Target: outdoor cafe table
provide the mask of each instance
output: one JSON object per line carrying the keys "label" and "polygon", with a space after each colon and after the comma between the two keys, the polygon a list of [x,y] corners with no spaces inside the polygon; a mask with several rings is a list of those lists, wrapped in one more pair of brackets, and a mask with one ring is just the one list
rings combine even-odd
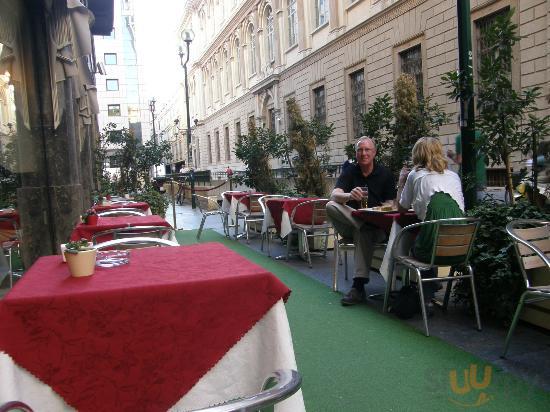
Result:
{"label": "outdoor cafe table", "polygon": [[[96,233],[108,230],[128,227],[143,226],[161,226],[172,227],[163,217],[156,215],[150,215],[148,216],[128,216],[98,217],[97,224],[93,225],[79,223],[73,230],[70,237],[71,240],[78,240],[84,238],[90,240]],[[104,239],[98,239],[100,242],[112,239],[107,237]]]}
{"label": "outdoor cafe table", "polygon": [[143,211],[147,215],[152,215],[151,210],[149,204],[146,202],[114,202],[107,204],[98,204],[91,207],[97,212],[101,212],[121,208],[128,208],[139,209]]}
{"label": "outdoor cafe table", "polygon": [[[194,409],[257,392],[270,372],[283,368],[297,369],[284,302],[291,291],[271,273],[218,243],[207,243],[188,246],[138,249],[130,250],[130,264],[112,268],[96,268],[94,276],[82,278],[71,277],[67,267],[58,255],[39,258],[0,303],[0,374],[2,381],[0,404],[10,400],[21,400],[37,411],[157,411]],[[292,412],[304,410],[302,395],[300,391],[276,409]]]}
{"label": "outdoor cafe table", "polygon": [[[313,198],[280,198],[268,199],[266,202],[267,209],[262,228],[262,233],[266,232],[269,226],[275,225],[277,232],[282,239],[290,233],[292,229],[290,220],[290,216],[294,207],[301,203],[312,200],[316,200],[320,198],[311,197]],[[295,216],[295,223],[311,223],[311,216],[313,207],[305,207],[299,209],[299,213]]]}
{"label": "outdoor cafe table", "polygon": [[[365,209],[360,209],[352,212],[352,215],[365,221],[370,224],[380,228],[388,234],[388,240],[386,250],[380,268],[380,273],[386,281],[393,272],[393,262],[391,258],[391,250],[396,237],[403,227],[418,222],[416,215],[412,210],[406,213],[373,211]],[[403,239],[402,248],[397,252],[402,255],[408,254],[408,250],[414,239],[411,238],[407,239]]]}

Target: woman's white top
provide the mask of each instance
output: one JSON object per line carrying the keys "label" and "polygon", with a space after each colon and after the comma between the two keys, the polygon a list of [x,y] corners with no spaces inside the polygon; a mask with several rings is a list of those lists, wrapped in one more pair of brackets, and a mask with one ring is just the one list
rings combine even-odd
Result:
{"label": "woman's white top", "polygon": [[422,168],[411,170],[408,176],[399,201],[400,205],[404,208],[412,208],[420,220],[424,222],[426,214],[427,207],[433,194],[437,192],[443,192],[449,194],[457,203],[460,209],[464,212],[464,198],[462,190],[460,178],[456,173],[447,169],[442,173],[435,172]]}

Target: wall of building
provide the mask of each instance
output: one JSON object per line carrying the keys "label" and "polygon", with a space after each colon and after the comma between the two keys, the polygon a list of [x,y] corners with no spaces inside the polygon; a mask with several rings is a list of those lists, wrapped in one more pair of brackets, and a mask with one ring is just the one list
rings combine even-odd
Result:
{"label": "wall of building", "polygon": [[[191,106],[192,118],[200,121],[193,134],[200,143],[201,155],[199,169],[221,170],[228,163],[239,169],[233,154],[230,161],[209,161],[207,140],[208,134],[213,139],[216,130],[220,130],[220,142],[225,125],[229,126],[231,151],[236,138],[235,121],[240,120],[242,133],[246,133],[247,118],[253,113],[258,125],[267,124],[266,109],[273,108],[276,116],[275,129],[283,133],[287,126],[285,103],[289,97],[296,97],[305,118],[312,117],[312,90],[320,86],[325,87],[326,121],[334,124],[334,135],[331,141],[333,163],[344,161],[343,146],[353,140],[350,74],[363,69],[365,82],[364,97],[368,106],[383,93],[393,94],[393,85],[400,72],[404,51],[421,46],[423,94],[432,96],[432,101],[443,106],[453,121],[440,129],[441,140],[451,148],[454,144],[454,137],[458,131],[456,103],[449,101],[446,88],[441,84],[441,75],[458,67],[456,0],[385,0],[328,1],[330,15],[329,22],[316,28],[314,2],[296,1],[298,24],[297,45],[288,47],[288,1],[268,1],[243,1],[224,13],[224,20],[209,10],[222,2],[197,1],[191,2],[181,28],[193,28],[196,34],[193,58]],[[518,88],[540,86],[544,95],[537,101],[542,113],[550,113],[548,98],[550,73],[549,41],[550,35],[549,2],[544,0],[471,0],[474,64],[476,64],[478,22],[494,13],[506,8],[514,8],[520,36],[524,36],[515,51],[516,61],[513,68],[514,85]],[[265,15],[269,7],[274,16],[275,58],[273,62],[267,61]],[[257,70],[253,75],[250,70],[248,29],[252,24],[257,41]],[[231,71],[230,87],[225,87],[224,70]],[[223,89],[220,94],[210,90],[219,86]],[[240,55],[235,46],[236,39],[240,40]],[[214,24],[209,16],[215,16]]]}

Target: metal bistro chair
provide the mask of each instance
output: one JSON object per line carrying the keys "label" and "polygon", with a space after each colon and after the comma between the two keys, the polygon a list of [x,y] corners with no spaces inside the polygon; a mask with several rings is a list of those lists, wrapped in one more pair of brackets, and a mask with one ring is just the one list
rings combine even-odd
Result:
{"label": "metal bistro chair", "polygon": [[262,194],[247,194],[239,199],[237,203],[235,226],[235,239],[239,237],[238,231],[240,218],[244,221],[244,230],[243,235],[246,235],[246,240],[249,244],[250,230],[251,223],[263,223],[264,215],[262,207],[259,202],[259,198],[265,195]]}
{"label": "metal bistro chair", "polygon": [[106,237],[116,239],[135,237],[150,237],[166,239],[171,239],[173,234],[174,228],[167,226],[133,226],[127,227],[105,230],[105,231],[98,232],[93,235],[91,240],[94,245],[102,242]]}
{"label": "metal bistro chair", "polygon": [[[307,259],[310,269],[312,266],[311,257],[312,253],[309,247],[309,238],[324,237],[324,251],[315,254],[326,257],[328,245],[328,239],[332,225],[327,218],[326,205],[330,199],[316,199],[303,202],[296,205],[291,212],[290,219],[292,231],[287,235],[287,261],[290,255],[291,241],[291,235],[296,234],[302,238],[303,242],[304,253]],[[310,223],[300,223],[295,220],[302,214],[309,215],[309,208],[311,212],[310,218],[307,219]]]}
{"label": "metal bistro chair", "polygon": [[202,214],[202,218],[199,229],[196,236],[197,240],[199,240],[206,220],[209,216],[220,216],[224,231],[227,236],[228,234],[225,222],[224,213],[222,210],[215,197],[208,197],[200,195],[194,194],[195,200],[201,214]]}
{"label": "metal bistro chair", "polygon": [[302,381],[301,375],[296,370],[278,370],[268,376],[265,381],[262,387],[262,391],[253,395],[228,401],[218,405],[192,411],[193,412],[252,412],[266,409],[288,398],[294,394],[300,389]]}
{"label": "metal bistro chair", "polygon": [[13,276],[19,277],[22,275],[13,273],[12,257],[14,253],[19,254],[19,246],[20,242],[19,237],[19,230],[18,225],[16,220],[12,218],[0,218],[0,222],[5,222],[7,225],[13,227],[10,230],[11,233],[6,240],[0,241],[0,245],[2,252],[5,256],[8,263],[9,269],[10,289],[13,285]]}
{"label": "metal bistro chair", "polygon": [[23,402],[19,401],[10,401],[0,405],[0,412],[33,412],[33,410],[30,406]]}
{"label": "metal bistro chair", "polygon": [[176,246],[180,245],[176,242],[172,241],[153,237],[131,237],[129,238],[115,239],[96,244],[92,247],[97,250],[108,249],[122,249],[124,250],[129,249],[151,247]]}
{"label": "metal bistro chair", "polygon": [[105,217],[129,216],[146,216],[146,215],[143,211],[139,209],[127,208],[118,208],[109,210],[97,213],[98,216]]}
{"label": "metal bistro chair", "polygon": [[[274,199],[284,199],[289,198],[289,196],[283,195],[264,195],[259,198],[258,201],[260,204],[264,218],[267,212],[267,201]],[[270,258],[270,243],[272,232],[277,227],[273,224],[266,227],[266,231],[262,234],[261,243],[261,250],[263,253],[264,243],[264,239],[267,240],[267,254]]]}
{"label": "metal bistro chair", "polygon": [[[448,282],[444,300],[444,309],[447,306],[453,281],[460,279],[470,279],[474,307],[477,325],[477,329],[481,331],[481,325],[475,288],[473,268],[468,263],[476,233],[479,225],[479,219],[471,218],[451,218],[446,219],[427,221],[406,226],[397,236],[392,248],[392,256],[394,260],[394,267],[393,271],[395,275],[397,267],[401,265],[415,273],[418,286],[420,303],[426,336],[429,336],[426,310],[424,302],[423,284],[427,282],[443,281]],[[403,256],[397,255],[400,241],[407,232],[416,231],[425,225],[436,225],[435,232],[435,243],[432,250],[432,256],[430,262],[422,262],[411,256]],[[449,266],[449,258],[453,261],[451,271],[447,277],[421,278],[421,271],[435,269],[437,274],[438,267]],[[386,312],[388,307],[389,294],[392,287],[393,276],[390,276],[387,281],[384,299],[383,311]]]}
{"label": "metal bistro chair", "polygon": [[[222,210],[224,223],[224,231],[227,237],[230,237],[231,228],[235,227],[235,223],[230,224],[230,213],[228,210],[227,212]],[[222,201],[224,200],[227,201],[227,196],[225,195],[228,195],[232,193],[240,193],[240,191],[235,191],[231,190],[229,191],[225,191],[221,193]],[[229,203],[231,202],[229,199]]]}
{"label": "metal bistro chair", "polygon": [[508,350],[511,338],[516,327],[524,304],[550,299],[550,285],[532,285],[533,281],[531,274],[532,269],[546,268],[547,274],[550,268],[550,221],[530,219],[518,219],[508,223],[506,227],[506,231],[513,240],[516,253],[524,280],[526,289],[520,297],[515,313],[506,338],[503,352],[501,357],[505,357]]}
{"label": "metal bistro chair", "polygon": [[[334,255],[333,280],[333,291],[338,292],[338,279],[339,269],[338,267],[342,265],[342,259],[341,252],[345,253],[344,254],[343,262],[344,266],[345,280],[348,280],[348,252],[352,251],[354,252],[356,247],[354,243],[353,239],[345,238],[337,232],[336,228],[334,228]],[[379,271],[378,269],[383,258],[383,254],[387,247],[387,243],[377,243],[373,245],[375,249],[373,254],[372,261],[380,262],[377,267],[371,266],[370,270]],[[382,298],[383,294],[373,294],[368,297],[378,299]]]}

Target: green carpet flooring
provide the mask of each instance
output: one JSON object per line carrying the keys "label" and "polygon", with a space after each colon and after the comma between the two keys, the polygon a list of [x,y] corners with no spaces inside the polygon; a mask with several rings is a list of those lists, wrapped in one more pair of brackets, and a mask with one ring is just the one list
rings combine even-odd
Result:
{"label": "green carpet flooring", "polygon": [[[333,292],[326,286],[287,266],[211,230],[205,230],[201,237],[201,242],[219,242],[275,274],[293,291],[286,306],[291,329],[298,368],[304,378],[302,388],[306,409],[311,412],[324,411],[422,411],[475,409],[486,411],[548,411],[550,403],[550,394],[511,375],[494,366],[435,337],[427,337],[394,317],[385,315],[367,305],[344,308],[339,303],[341,295]],[[196,231],[178,231],[176,235],[180,245],[196,243]]]}

